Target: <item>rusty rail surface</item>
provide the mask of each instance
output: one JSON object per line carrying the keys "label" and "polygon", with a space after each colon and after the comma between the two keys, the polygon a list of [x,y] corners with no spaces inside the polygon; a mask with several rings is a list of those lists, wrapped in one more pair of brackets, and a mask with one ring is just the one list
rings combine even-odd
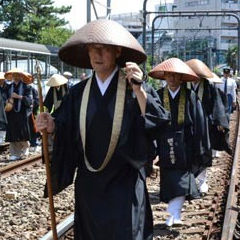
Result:
{"label": "rusty rail surface", "polygon": [[240,122],[239,111],[239,103],[238,106],[238,114],[237,121],[238,127],[237,125],[238,132],[236,136],[236,141],[234,157],[232,170],[230,183],[228,196],[225,213],[224,221],[221,240],[229,240],[233,239],[233,236],[237,220],[238,215],[238,211],[239,211],[237,206],[238,194],[237,187],[240,181],[239,177],[240,161],[239,163],[240,149],[240,127],[239,120]]}
{"label": "rusty rail surface", "polygon": [[36,163],[41,161],[42,156],[43,155],[39,154],[38,155],[30,157],[30,158],[13,163],[10,164],[4,167],[0,168],[0,175],[1,177],[5,177],[9,176],[9,174],[19,170],[29,165],[31,165],[36,162]]}

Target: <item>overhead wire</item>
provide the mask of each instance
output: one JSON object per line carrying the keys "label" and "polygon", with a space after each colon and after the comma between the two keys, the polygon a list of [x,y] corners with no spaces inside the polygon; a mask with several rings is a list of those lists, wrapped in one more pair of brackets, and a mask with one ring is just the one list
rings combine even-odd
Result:
{"label": "overhead wire", "polygon": [[93,7],[96,19],[99,19],[95,5],[94,0],[90,0]]}

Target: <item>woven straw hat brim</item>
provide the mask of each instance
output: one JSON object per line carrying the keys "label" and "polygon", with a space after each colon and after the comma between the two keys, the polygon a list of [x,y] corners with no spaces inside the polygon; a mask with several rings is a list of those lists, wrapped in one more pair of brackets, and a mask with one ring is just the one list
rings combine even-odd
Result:
{"label": "woven straw hat brim", "polygon": [[121,67],[125,67],[125,62],[129,61],[136,62],[138,65],[146,60],[146,54],[141,46],[131,33],[126,30],[123,26],[116,22],[110,20],[102,19],[100,20],[96,20],[87,24],[78,30],[62,47],[59,51],[59,56],[62,61],[70,65],[82,68],[92,68],[88,54],[87,44],[102,44],[122,47],[122,51],[120,56],[117,60],[118,65]]}
{"label": "woven straw hat brim", "polygon": [[15,69],[12,69],[5,73],[4,78],[5,76],[5,79],[12,81],[13,79],[13,74],[18,74],[19,78],[26,84],[31,84],[33,82],[33,78],[31,74],[26,72],[22,72],[24,71],[18,68],[13,68]]}
{"label": "woven straw hat brim", "polygon": [[56,87],[66,84],[68,82],[67,78],[64,77],[64,76],[57,74],[55,74],[51,76],[46,84],[48,86],[52,87]]}
{"label": "woven straw hat brim", "polygon": [[4,75],[6,74],[4,72],[0,72],[0,80],[4,80],[5,79]]}
{"label": "woven straw hat brim", "polygon": [[188,61],[186,61],[186,64],[201,78],[212,78],[214,77],[212,72],[205,63],[198,59],[192,59]]}
{"label": "woven straw hat brim", "polygon": [[166,60],[163,62],[154,67],[149,73],[149,76],[158,79],[165,80],[166,78],[166,73],[172,73],[181,75],[181,80],[185,82],[191,81],[195,81],[199,80],[199,77],[192,71],[190,67],[181,60],[177,58],[171,58],[167,60]]}
{"label": "woven straw hat brim", "polygon": [[218,77],[215,73],[212,72],[212,73],[214,77],[212,78],[205,78],[208,80],[213,83],[217,83],[222,84],[223,83],[222,79]]}
{"label": "woven straw hat brim", "polygon": [[72,77],[73,76],[72,73],[68,72],[65,72],[64,71],[63,76],[68,77]]}

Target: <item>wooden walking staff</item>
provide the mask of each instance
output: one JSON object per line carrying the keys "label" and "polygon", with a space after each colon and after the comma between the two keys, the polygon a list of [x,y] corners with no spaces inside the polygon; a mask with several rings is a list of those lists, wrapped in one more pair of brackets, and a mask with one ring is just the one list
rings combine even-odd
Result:
{"label": "wooden walking staff", "polygon": [[[54,207],[53,195],[52,190],[52,186],[50,170],[50,165],[48,149],[48,134],[46,129],[42,130],[43,152],[46,169],[47,182],[47,186],[49,202],[49,206],[51,218],[51,224],[53,236],[53,239],[56,240],[58,239],[56,228],[55,212]],[[37,60],[36,62],[35,69],[36,69],[37,75],[38,91],[39,97],[40,113],[44,112],[43,99],[42,95],[41,76],[41,71],[40,64]]]}

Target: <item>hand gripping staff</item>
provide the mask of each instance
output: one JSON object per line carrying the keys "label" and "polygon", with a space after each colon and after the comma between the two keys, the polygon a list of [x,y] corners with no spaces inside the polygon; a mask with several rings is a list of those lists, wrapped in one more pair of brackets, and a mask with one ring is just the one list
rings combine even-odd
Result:
{"label": "hand gripping staff", "polygon": [[[53,237],[54,240],[58,240],[58,238],[56,228],[56,223],[55,216],[54,205],[52,189],[51,177],[50,170],[50,165],[48,149],[48,134],[46,129],[45,128],[42,132],[43,149],[43,153],[45,161],[46,172],[47,180],[47,186],[49,202],[49,206],[51,218],[51,225],[52,229]],[[38,90],[39,97],[40,113],[44,112],[43,99],[42,95],[41,78],[41,66],[39,62],[40,61],[36,61],[35,69],[37,74],[37,78]]]}

